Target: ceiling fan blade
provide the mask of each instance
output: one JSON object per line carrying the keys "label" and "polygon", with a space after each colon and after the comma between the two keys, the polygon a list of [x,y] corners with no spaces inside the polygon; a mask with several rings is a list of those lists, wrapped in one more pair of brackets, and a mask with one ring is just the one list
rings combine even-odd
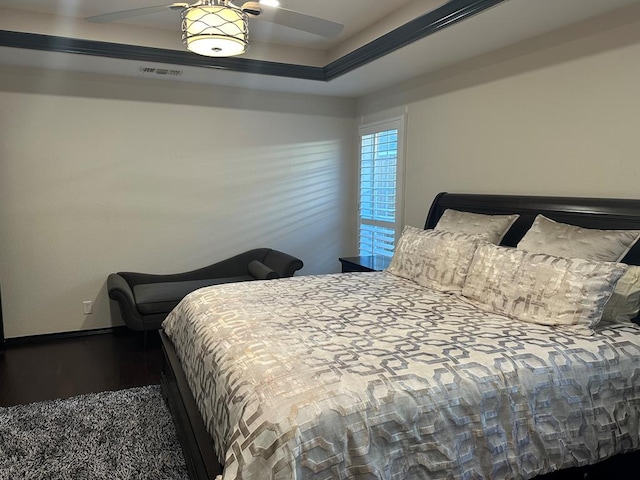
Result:
{"label": "ceiling fan blade", "polygon": [[264,20],[277,24],[329,38],[337,36],[343,30],[344,25],[331,21],[280,7],[273,7],[262,4],[260,4],[261,12],[257,19]]}
{"label": "ceiling fan blade", "polygon": [[160,5],[119,11],[110,13],[87,17],[84,19],[90,22],[97,23],[106,23],[125,19],[154,13],[169,9],[181,9],[190,5],[187,3],[173,3],[171,4]]}

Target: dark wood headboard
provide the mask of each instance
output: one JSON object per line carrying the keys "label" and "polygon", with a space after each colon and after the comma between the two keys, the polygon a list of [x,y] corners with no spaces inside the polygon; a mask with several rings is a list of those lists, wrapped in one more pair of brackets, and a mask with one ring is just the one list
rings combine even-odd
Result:
{"label": "dark wood headboard", "polygon": [[[587,198],[505,195],[459,194],[442,192],[436,196],[430,208],[426,221],[425,228],[433,228],[445,210],[450,209],[485,214],[517,214],[521,215],[504,237],[502,245],[514,247],[530,227],[537,214],[542,214],[551,219],[560,222],[588,228],[640,230],[640,199]],[[638,242],[623,260],[627,264],[640,265],[640,242]]]}

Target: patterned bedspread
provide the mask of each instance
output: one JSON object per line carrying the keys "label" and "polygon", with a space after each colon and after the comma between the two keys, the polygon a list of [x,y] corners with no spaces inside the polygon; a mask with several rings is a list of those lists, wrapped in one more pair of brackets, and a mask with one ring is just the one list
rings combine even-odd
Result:
{"label": "patterned bedspread", "polygon": [[603,327],[590,337],[574,331],[524,323],[481,310],[455,296],[433,291],[386,272],[375,272],[296,277],[270,281],[227,284],[204,288],[186,296],[162,325],[174,344],[224,470],[223,479],[425,479],[528,478],[558,469],[593,463],[617,453],[640,449],[640,329],[634,325]]}

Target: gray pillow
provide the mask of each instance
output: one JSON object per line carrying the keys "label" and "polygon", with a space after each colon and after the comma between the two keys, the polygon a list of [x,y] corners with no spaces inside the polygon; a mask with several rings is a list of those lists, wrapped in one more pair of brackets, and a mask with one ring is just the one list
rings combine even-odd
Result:
{"label": "gray pillow", "polygon": [[248,273],[253,276],[257,280],[264,280],[275,279],[279,278],[278,273],[273,270],[269,267],[263,263],[257,260],[252,260],[248,265]]}
{"label": "gray pillow", "polygon": [[402,233],[387,271],[393,274],[413,281],[419,284],[436,290],[448,292],[461,290],[478,244],[487,242],[480,237],[457,232],[424,230],[409,226],[405,226]]}
{"label": "gray pillow", "polygon": [[640,237],[640,230],[603,230],[580,227],[556,222],[541,215],[537,215],[531,227],[517,245],[518,249],[534,253],[542,253],[569,258],[580,258],[595,261],[606,261],[617,262],[622,260]]}
{"label": "gray pillow", "polygon": [[605,306],[601,321],[613,323],[629,323],[637,316],[640,311],[640,266],[629,266],[628,270],[618,281],[611,297]]}
{"label": "gray pillow", "polygon": [[[525,235],[518,244],[517,248],[531,252],[542,253],[570,258],[579,258],[598,261],[621,261],[640,237],[640,231],[634,230],[604,230],[584,228],[556,222],[542,215],[538,215],[529,231]],[[617,323],[626,323],[635,318],[640,310],[640,267],[631,266],[617,283],[612,296],[606,305],[602,317],[602,321]]]}
{"label": "gray pillow", "polygon": [[518,214],[504,215],[490,215],[459,211],[450,209],[446,209],[433,230],[461,232],[472,235],[482,235],[489,242],[497,245],[501,242],[504,236],[519,216]]}
{"label": "gray pillow", "polygon": [[579,325],[593,327],[600,321],[606,303],[612,294],[616,283],[628,267],[624,264],[609,262],[596,262],[575,258],[571,259],[485,244],[478,247],[462,290],[462,295],[481,305],[488,310],[527,322],[559,326]]}

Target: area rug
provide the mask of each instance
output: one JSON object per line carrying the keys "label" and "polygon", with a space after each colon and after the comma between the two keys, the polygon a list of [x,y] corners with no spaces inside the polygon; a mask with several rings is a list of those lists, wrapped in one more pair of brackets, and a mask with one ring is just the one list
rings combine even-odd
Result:
{"label": "area rug", "polygon": [[23,480],[101,479],[118,480],[131,479],[176,480],[189,479],[185,462],[170,413],[163,400],[159,385],[77,396],[73,398],[0,408],[0,479]]}

